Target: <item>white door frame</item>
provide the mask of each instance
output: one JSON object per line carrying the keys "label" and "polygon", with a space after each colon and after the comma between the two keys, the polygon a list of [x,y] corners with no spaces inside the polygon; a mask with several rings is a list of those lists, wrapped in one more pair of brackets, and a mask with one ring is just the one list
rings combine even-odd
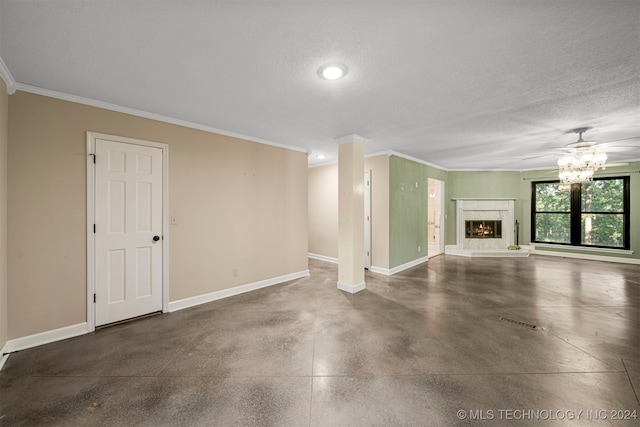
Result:
{"label": "white door frame", "polygon": [[95,274],[95,236],[94,232],[95,216],[95,139],[104,139],[117,142],[157,148],[161,149],[163,160],[162,164],[163,174],[162,192],[163,196],[162,211],[162,231],[163,235],[162,244],[163,253],[162,260],[162,312],[168,312],[169,261],[169,254],[168,189],[168,144],[154,142],[124,137],[92,132],[87,132],[86,140],[87,148],[87,227],[87,328],[89,333],[95,330],[95,310],[94,295],[96,291]]}
{"label": "white door frame", "polygon": [[371,266],[371,192],[371,170],[369,169],[364,171],[364,224],[365,228],[364,233],[365,240],[364,244],[365,254],[365,268],[370,270]]}

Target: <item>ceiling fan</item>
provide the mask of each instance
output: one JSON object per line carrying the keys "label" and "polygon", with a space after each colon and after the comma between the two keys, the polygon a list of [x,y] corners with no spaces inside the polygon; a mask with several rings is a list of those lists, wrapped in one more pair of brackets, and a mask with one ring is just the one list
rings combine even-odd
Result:
{"label": "ceiling fan", "polygon": [[638,144],[626,145],[619,145],[620,143],[629,144],[631,140],[639,140],[640,137],[636,136],[613,140],[603,143],[597,143],[596,141],[583,139],[583,134],[593,128],[589,127],[582,127],[569,130],[564,133],[574,133],[578,134],[578,140],[561,147],[550,147],[554,150],[560,150],[559,155],[549,153],[527,158],[529,159],[545,157],[558,156],[557,164],[558,170],[550,173],[557,173],[562,183],[567,184],[579,183],[592,180],[595,172],[600,169],[604,170],[606,166],[614,167],[627,165],[629,163],[612,163],[606,164],[606,160],[608,159],[607,152],[614,152],[627,151],[631,148],[640,148]]}
{"label": "ceiling fan", "polygon": [[[564,133],[574,133],[579,135],[577,142],[570,143],[562,147],[554,147],[552,148],[567,149],[578,149],[595,146],[601,147],[615,145],[618,143],[625,141],[637,140],[640,139],[640,136],[636,136],[618,139],[600,143],[590,140],[584,140],[582,135],[593,127],[582,127],[578,128],[572,129]],[[622,145],[618,145],[617,148],[638,148],[638,145],[628,146]]]}
{"label": "ceiling fan", "polygon": [[[636,149],[640,150],[640,144],[634,144],[630,142],[636,140],[640,140],[640,136],[636,136],[617,139],[599,143],[595,141],[583,139],[583,134],[593,127],[580,127],[566,131],[565,134],[574,133],[579,135],[578,140],[560,147],[556,146],[549,147],[553,150],[562,153],[567,153],[585,151],[589,149],[596,149],[603,152],[619,152],[628,151],[631,149]],[[527,160],[545,157],[553,157],[558,155],[551,153],[547,153],[524,158],[521,160]],[[616,166],[613,163],[608,166]]]}
{"label": "ceiling fan", "polygon": [[581,135],[588,130],[588,127],[574,129],[573,132],[579,134],[578,141],[567,145],[568,151],[560,156],[557,163],[559,169],[558,176],[563,184],[568,184],[579,183],[592,180],[594,173],[600,169],[605,169],[607,157],[606,153],[601,147],[593,141],[584,141]]}

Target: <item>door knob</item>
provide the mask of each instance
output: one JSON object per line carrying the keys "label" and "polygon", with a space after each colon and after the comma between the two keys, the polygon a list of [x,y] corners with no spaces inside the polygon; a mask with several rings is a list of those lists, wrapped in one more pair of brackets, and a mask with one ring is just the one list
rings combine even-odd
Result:
{"label": "door knob", "polygon": [[153,241],[156,242],[160,240],[160,236],[156,235],[153,237]]}

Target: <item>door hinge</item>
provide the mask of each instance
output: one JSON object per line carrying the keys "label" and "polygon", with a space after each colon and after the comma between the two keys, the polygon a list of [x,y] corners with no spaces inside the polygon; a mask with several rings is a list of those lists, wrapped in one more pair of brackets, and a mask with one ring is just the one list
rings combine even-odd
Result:
{"label": "door hinge", "polygon": [[94,224],[93,227],[93,233],[96,233],[96,224]]}
{"label": "door hinge", "polygon": [[95,165],[96,161],[96,154],[92,153],[88,154],[93,157],[93,162]]}
{"label": "door hinge", "polygon": [[93,297],[93,302],[96,303],[96,295],[94,292]]}

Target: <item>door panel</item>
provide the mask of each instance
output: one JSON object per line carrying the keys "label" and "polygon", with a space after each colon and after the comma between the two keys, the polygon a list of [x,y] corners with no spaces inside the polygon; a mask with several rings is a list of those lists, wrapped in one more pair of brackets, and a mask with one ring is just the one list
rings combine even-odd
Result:
{"label": "door panel", "polygon": [[124,301],[125,295],[125,285],[126,281],[125,276],[125,250],[122,249],[118,250],[109,250],[108,253],[107,280],[108,292],[107,296],[109,304],[116,303]]}
{"label": "door panel", "polygon": [[162,236],[162,149],[101,139],[96,139],[95,194],[95,216],[96,220],[95,251],[96,295],[95,309],[97,326],[161,310],[162,306],[162,240],[154,241],[153,236]]}

